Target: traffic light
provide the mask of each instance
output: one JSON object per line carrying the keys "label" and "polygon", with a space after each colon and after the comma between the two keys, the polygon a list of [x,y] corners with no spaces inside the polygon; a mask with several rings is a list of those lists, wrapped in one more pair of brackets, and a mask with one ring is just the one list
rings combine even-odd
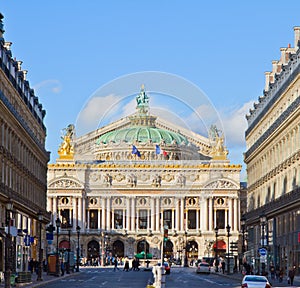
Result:
{"label": "traffic light", "polygon": [[168,228],[164,228],[164,242],[167,242],[168,240]]}
{"label": "traffic light", "polygon": [[52,225],[49,225],[46,229],[47,232],[52,233],[55,231],[55,227],[51,224]]}

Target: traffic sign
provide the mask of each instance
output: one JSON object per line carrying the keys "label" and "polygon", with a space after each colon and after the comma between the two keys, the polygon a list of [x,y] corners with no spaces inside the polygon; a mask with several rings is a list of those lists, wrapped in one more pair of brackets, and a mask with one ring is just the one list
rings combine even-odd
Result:
{"label": "traffic sign", "polygon": [[264,248],[259,248],[259,251],[258,251],[261,256],[266,256],[267,254],[267,250]]}

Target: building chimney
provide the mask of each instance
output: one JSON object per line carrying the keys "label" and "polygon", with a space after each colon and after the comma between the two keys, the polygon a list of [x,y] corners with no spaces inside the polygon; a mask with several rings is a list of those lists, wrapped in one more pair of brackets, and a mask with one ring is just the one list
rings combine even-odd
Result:
{"label": "building chimney", "polygon": [[269,87],[270,79],[271,72],[265,72],[265,89],[263,90],[268,91],[269,91]]}
{"label": "building chimney", "polygon": [[294,46],[296,51],[297,51],[299,47],[300,33],[300,28],[299,26],[295,26],[294,29]]}

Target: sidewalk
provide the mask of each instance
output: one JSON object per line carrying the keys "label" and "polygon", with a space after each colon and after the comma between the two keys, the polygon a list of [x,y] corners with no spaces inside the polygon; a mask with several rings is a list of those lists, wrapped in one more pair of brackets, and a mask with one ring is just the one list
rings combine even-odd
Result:
{"label": "sidewalk", "polygon": [[[23,288],[44,287],[42,286],[46,284],[44,283],[48,283],[56,281],[59,279],[66,278],[72,275],[79,275],[80,273],[81,272],[76,272],[68,274],[65,273],[64,276],[59,276],[49,275],[45,272],[43,272],[42,277],[43,281],[37,281],[37,276],[34,272],[32,275],[32,282],[28,283],[16,283],[15,286],[11,285],[11,287],[25,287]],[[1,284],[0,282],[0,287],[5,287],[5,285],[3,281]]]}
{"label": "sidewalk", "polygon": [[[296,287],[300,288],[300,276],[295,276],[294,280],[294,284],[295,285],[291,286],[288,283],[286,275],[281,283],[279,283],[279,281],[275,279],[271,279],[268,277],[269,280],[273,287],[284,287],[288,286],[293,287],[295,288]],[[225,277],[233,279],[238,281],[241,283],[244,276],[242,273],[235,273],[227,274],[226,271],[224,275],[222,272],[216,272],[212,271],[211,273],[215,273],[213,274],[218,275],[221,277]]]}

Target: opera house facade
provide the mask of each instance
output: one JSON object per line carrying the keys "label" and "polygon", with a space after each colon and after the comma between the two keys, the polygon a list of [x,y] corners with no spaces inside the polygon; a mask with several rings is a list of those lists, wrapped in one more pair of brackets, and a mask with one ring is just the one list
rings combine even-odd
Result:
{"label": "opera house facade", "polygon": [[[208,138],[170,123],[150,114],[149,98],[143,86],[136,97],[136,112],[128,116],[80,137],[75,137],[75,125],[69,125],[64,131],[63,140],[58,151],[59,156],[55,163],[48,165],[48,210],[52,212],[52,222],[54,226],[58,218],[61,222],[58,247],[53,243],[49,250],[63,249],[80,250],[80,256],[92,261],[104,261],[108,256],[131,257],[142,252],[154,258],[160,258],[163,250],[163,256],[190,260],[202,257],[214,257],[215,253],[221,256],[227,252],[229,242],[237,242],[239,237],[240,204],[239,200],[241,164],[230,164],[227,150],[224,144],[224,137],[216,127],[211,127]],[[230,227],[230,239],[227,235]]]}

